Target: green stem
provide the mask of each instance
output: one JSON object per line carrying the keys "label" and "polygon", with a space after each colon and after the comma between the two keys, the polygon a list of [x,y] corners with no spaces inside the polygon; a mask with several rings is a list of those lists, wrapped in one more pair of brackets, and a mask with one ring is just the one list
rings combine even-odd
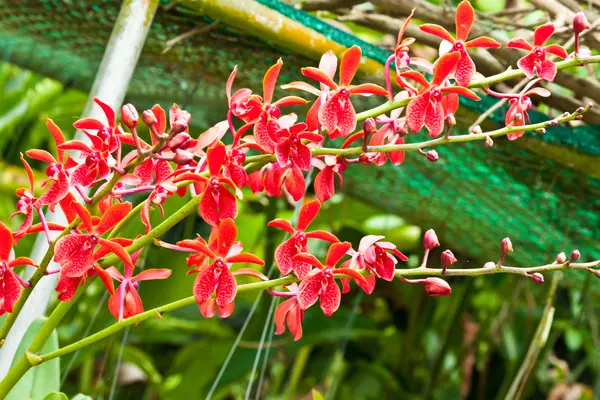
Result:
{"label": "green stem", "polygon": [[540,322],[537,328],[524,360],[505,398],[505,399],[518,400],[522,396],[528,379],[537,361],[540,350],[545,346],[549,331],[553,321],[554,311],[553,302],[555,293],[561,276],[557,274],[553,277],[547,297],[546,304]]}
{"label": "green stem", "polygon": [[[452,136],[442,136],[431,140],[420,142],[400,144],[393,144],[374,146],[368,146],[366,152],[375,152],[418,151],[427,148],[431,148],[452,143],[458,143],[482,140],[486,140],[488,137],[492,138],[504,136],[514,132],[526,131],[533,131],[550,127],[555,124],[559,124],[575,120],[591,109],[592,105],[590,104],[578,109],[572,113],[558,117],[554,120],[520,126],[509,126],[483,133]],[[323,148],[325,147],[311,149],[312,156],[327,155],[336,155],[345,157],[355,155],[359,155],[365,152],[364,148],[361,146],[343,149],[333,148]],[[246,163],[253,164],[264,164],[275,160],[275,156],[270,154],[246,157]],[[373,115],[380,115],[376,113]]]}

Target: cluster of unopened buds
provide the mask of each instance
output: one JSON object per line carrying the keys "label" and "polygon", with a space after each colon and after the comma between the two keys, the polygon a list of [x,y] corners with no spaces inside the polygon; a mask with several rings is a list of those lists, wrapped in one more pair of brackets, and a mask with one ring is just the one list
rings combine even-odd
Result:
{"label": "cluster of unopened buds", "polygon": [[[236,277],[243,274],[265,282],[271,282],[259,269],[264,263],[258,256],[244,252],[237,236],[238,203],[244,188],[271,197],[285,196],[290,202],[303,202],[295,224],[277,218],[267,225],[286,232],[289,237],[276,248],[275,263],[286,282],[280,289],[265,285],[272,295],[288,298],[279,305],[274,316],[279,334],[287,326],[297,340],[302,334],[303,312],[319,301],[324,314],[331,315],[339,308],[342,293],[348,293],[353,282],[368,294],[373,292],[377,279],[392,281],[396,276],[406,283],[422,285],[429,296],[446,296],[452,292],[448,283],[438,276],[450,276],[457,257],[448,249],[441,253],[441,270],[426,268],[430,251],[440,244],[432,229],[425,233],[421,279],[407,279],[409,269],[397,267],[408,258],[382,236],[367,235],[356,248],[327,231],[308,229],[325,202],[335,194],[336,187],[351,164],[398,165],[405,160],[406,139],[425,128],[433,139],[443,134],[450,141],[460,96],[479,101],[479,96],[467,86],[479,78],[468,52],[472,48],[499,48],[501,44],[488,37],[468,38],[476,14],[467,0],[458,5],[456,37],[438,25],[421,24],[421,31],[443,38],[445,51],[433,64],[408,54],[414,38],[403,38],[410,16],[399,34],[397,48],[385,64],[386,88],[370,83],[352,84],[362,59],[361,48],[352,46],[338,59],[331,50],[322,56],[319,66],[302,68],[302,74],[317,85],[295,81],[282,86],[284,90],[298,90],[316,96],[301,123],[297,115],[283,113],[288,106],[302,106],[310,101],[293,95],[274,100],[275,85],[283,63],[280,59],[264,76],[261,96],[244,87],[233,91],[237,69],[230,74],[225,91],[229,108],[226,119],[196,137],[189,132],[191,114],[175,105],[168,112],[156,105],[140,114],[130,103],[122,107],[120,124],[113,109],[99,99],[94,99],[105,115],[106,122],[87,117],[73,123],[89,140],[68,140],[50,118],[46,123],[56,145],[56,153],[35,149],[24,152],[29,158],[46,165],[46,181],[36,190],[33,169],[22,155],[30,186],[18,190],[17,214],[25,218],[14,232],[0,222],[0,314],[12,313],[18,302],[24,302],[32,287],[13,271],[16,266],[35,265],[29,258],[15,257],[12,246],[25,236],[44,231],[50,243],[49,255],[61,268],[48,270],[48,256],[31,282],[35,284],[43,274],[60,273],[56,290],[61,301],[69,301],[91,276],[98,276],[110,292],[109,309],[119,321],[144,312],[138,289],[140,281],[169,278],[170,269],[148,269],[133,275],[143,247],[153,243],[168,249],[189,253],[187,263],[196,277],[193,294],[204,317],[231,315],[238,286]],[[525,76],[532,78],[520,93],[499,93],[485,86],[484,93],[510,100],[504,133],[511,141],[540,127],[530,128],[527,111],[533,106],[530,96],[550,96],[550,91],[537,85],[554,79],[558,68],[550,56],[562,58],[579,57],[579,47],[571,57],[559,44],[547,44],[555,29],[551,23],[536,29],[532,44],[522,39],[512,39],[507,46],[529,52],[517,64]],[[158,238],[197,207],[203,220],[213,228],[209,236],[166,243]],[[353,98],[372,95],[383,97],[391,106],[389,115],[355,112]],[[191,194],[190,204],[152,227],[151,212],[157,207],[164,216],[163,204],[172,196],[182,196]],[[134,238],[119,237],[123,226],[138,215],[146,229]],[[309,252],[308,240],[318,240],[330,244],[324,262]],[[303,201],[307,189],[307,174],[313,167],[318,171],[314,181],[316,199]],[[502,241],[501,259],[489,268],[502,270],[505,255],[513,250],[509,239]],[[47,222],[45,211],[63,213],[69,226]],[[425,145],[414,149],[432,162],[439,160],[439,153]],[[568,268],[580,258],[574,251],[568,259],[562,252],[555,262]],[[577,41],[587,22],[578,15],[573,23]],[[520,273],[538,284],[544,281],[541,272]],[[139,207],[132,207],[130,195],[143,193],[145,198]],[[324,148],[325,140],[345,139],[339,148]],[[554,121],[567,122],[588,110],[584,108]],[[150,131],[145,140],[137,130],[141,121]],[[395,82],[401,90],[393,94],[391,64],[395,66]],[[239,264],[255,264],[257,268],[234,268]],[[63,232],[53,242],[53,231]],[[429,74],[430,78],[417,71],[416,67]],[[122,261],[122,273],[115,267]],[[339,68],[339,80],[333,80]],[[361,146],[350,147],[357,140]]]}

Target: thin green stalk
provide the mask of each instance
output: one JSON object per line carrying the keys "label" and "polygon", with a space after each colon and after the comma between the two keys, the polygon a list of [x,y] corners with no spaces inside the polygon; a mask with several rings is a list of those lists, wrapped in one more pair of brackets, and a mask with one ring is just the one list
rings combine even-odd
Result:
{"label": "thin green stalk", "polygon": [[545,345],[553,321],[554,311],[553,303],[555,293],[562,274],[555,274],[551,282],[550,288],[548,293],[544,310],[538,326],[531,342],[524,360],[505,398],[508,400],[517,400],[522,397],[526,384],[537,361],[540,351]]}
{"label": "thin green stalk", "polygon": [[289,382],[286,388],[284,398],[289,399],[295,398],[294,394],[295,394],[297,386],[301,379],[304,370],[307,364],[312,348],[313,347],[309,345],[305,345],[300,348],[296,354]]}

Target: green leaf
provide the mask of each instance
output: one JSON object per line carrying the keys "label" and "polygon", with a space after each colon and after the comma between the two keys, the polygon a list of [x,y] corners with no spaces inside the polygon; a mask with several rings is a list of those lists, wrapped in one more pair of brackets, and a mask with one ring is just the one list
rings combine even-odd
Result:
{"label": "green leaf", "polygon": [[68,398],[64,393],[60,392],[51,392],[45,396],[43,400],[68,400]]}
{"label": "green leaf", "polygon": [[583,344],[584,339],[583,334],[580,329],[570,327],[565,330],[565,342],[569,350],[576,351],[580,349]]}
{"label": "green leaf", "polygon": [[[7,395],[6,400],[21,400],[25,399],[40,400],[44,400],[49,392],[60,392],[60,358],[55,358],[30,369]],[[35,336],[47,319],[46,317],[34,320],[24,335],[18,348],[16,354],[20,355],[25,353],[33,341]],[[58,350],[58,338],[55,330],[53,331],[43,348],[41,353],[46,353]],[[18,358],[15,357],[14,364]]]}
{"label": "green leaf", "polygon": [[312,396],[313,400],[324,400],[324,396],[318,391],[316,389],[312,389]]}

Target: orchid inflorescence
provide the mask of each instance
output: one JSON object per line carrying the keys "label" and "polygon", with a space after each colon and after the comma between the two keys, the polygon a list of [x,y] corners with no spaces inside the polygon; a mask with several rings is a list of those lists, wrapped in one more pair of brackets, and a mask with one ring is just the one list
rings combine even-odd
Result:
{"label": "orchid inflorescence", "polygon": [[[35,197],[34,172],[22,155],[21,159],[29,178],[30,187],[19,189],[16,215],[22,214],[25,220],[12,232],[0,222],[0,315],[18,311],[41,274],[60,273],[56,290],[61,301],[70,301],[89,277],[98,275],[110,293],[109,310],[118,321],[144,312],[138,289],[141,280],[166,279],[172,274],[170,269],[148,269],[134,275],[136,263],[145,245],[154,242],[158,247],[188,253],[189,274],[197,274],[192,292],[202,315],[228,317],[233,311],[238,284],[235,278],[241,274],[268,283],[270,279],[258,269],[265,261],[243,250],[237,236],[238,203],[244,188],[271,197],[285,196],[292,202],[302,201],[296,224],[278,218],[267,224],[289,235],[277,248],[273,257],[281,275],[291,279],[279,290],[268,284],[261,286],[275,296],[288,298],[275,310],[276,334],[284,333],[286,325],[297,341],[302,335],[303,313],[318,301],[324,313],[329,316],[339,308],[342,294],[351,290],[352,281],[367,294],[372,293],[378,279],[391,281],[396,277],[408,284],[421,284],[429,296],[447,296],[452,289],[440,276],[451,276],[457,259],[450,249],[441,253],[441,270],[427,267],[430,251],[440,245],[434,230],[425,232],[423,261],[418,270],[423,279],[407,279],[406,270],[397,266],[409,259],[382,236],[367,235],[356,248],[327,231],[309,229],[325,202],[331,199],[349,166],[356,163],[379,166],[389,161],[394,165],[403,164],[406,150],[416,150],[433,163],[440,155],[427,147],[451,142],[457,138],[449,135],[461,96],[476,101],[480,96],[468,87],[474,79],[484,83],[468,53],[471,48],[498,48],[502,45],[489,37],[468,38],[476,14],[468,1],[461,2],[456,12],[456,38],[439,25],[423,24],[420,30],[443,39],[442,54],[434,63],[409,55],[414,38],[403,38],[410,16],[402,27],[395,50],[386,63],[386,88],[372,83],[352,84],[362,59],[361,47],[351,46],[339,59],[331,50],[323,55],[318,67],[305,67],[301,72],[311,83],[300,81],[281,86],[286,90],[298,90],[315,96],[302,123],[297,114],[283,112],[289,106],[307,105],[310,101],[294,95],[274,100],[275,88],[284,62],[280,60],[265,73],[261,96],[246,88],[234,90],[237,66],[226,81],[227,118],[196,137],[190,133],[191,114],[175,105],[167,112],[157,104],[141,114],[129,103],[122,108],[120,124],[113,109],[99,99],[94,99],[104,112],[107,123],[93,118],[82,118],[73,124],[86,135],[89,141],[68,140],[50,118],[46,123],[56,145],[56,154],[37,149],[26,151],[28,157],[48,165],[42,195]],[[511,40],[507,46],[528,51],[517,66],[530,81],[520,93],[499,93],[484,85],[482,92],[510,100],[505,129],[496,133],[514,141],[527,132],[579,118],[590,106],[539,125],[529,125],[527,112],[533,105],[531,95],[546,97],[552,93],[537,85],[554,79],[558,68],[550,56],[562,58],[579,57],[578,49],[570,56],[559,44],[547,44],[555,28],[551,23],[536,29],[532,44],[521,38]],[[167,229],[190,212],[177,212],[156,228],[151,225],[151,211],[157,207],[164,216],[163,204],[172,196],[185,196],[189,191],[202,219],[213,228],[208,238],[199,237],[168,243],[157,238]],[[31,259],[15,256],[12,247],[25,236],[43,231],[52,246],[31,283],[21,279],[12,269],[24,265],[36,266]],[[369,111],[358,117],[353,104],[353,98],[372,95],[385,98],[397,105],[388,116]],[[133,238],[118,237],[123,224],[138,214],[146,230]],[[502,241],[500,262],[485,266],[490,271],[517,273],[502,263],[513,247],[508,238]],[[568,259],[562,252],[548,270],[575,267],[580,254],[574,251]],[[309,252],[308,240],[319,240],[329,245],[324,262]],[[433,140],[414,147],[405,141],[411,132],[416,137],[424,127]],[[316,199],[303,201],[307,188],[307,172],[314,168],[317,172],[314,183]],[[70,225],[66,226],[46,221],[44,211],[63,213]],[[543,282],[542,269],[519,273],[537,283]],[[574,25],[576,37],[588,26],[585,17],[577,16]],[[127,197],[140,192],[146,197],[139,207],[133,208]],[[340,137],[345,140],[338,150],[325,148],[324,143]],[[141,121],[149,129],[149,141],[143,139],[137,129]],[[54,271],[47,270],[50,257],[62,267]],[[598,271],[582,263],[580,267],[598,275]],[[492,140],[481,132],[471,138]],[[51,230],[62,232],[53,243]],[[233,269],[239,263],[258,266]],[[122,274],[116,267],[118,261],[124,265]],[[349,147],[360,139],[361,147]],[[389,68],[394,63],[395,80]],[[394,94],[393,80],[400,90]],[[98,208],[101,218],[93,215]]]}

